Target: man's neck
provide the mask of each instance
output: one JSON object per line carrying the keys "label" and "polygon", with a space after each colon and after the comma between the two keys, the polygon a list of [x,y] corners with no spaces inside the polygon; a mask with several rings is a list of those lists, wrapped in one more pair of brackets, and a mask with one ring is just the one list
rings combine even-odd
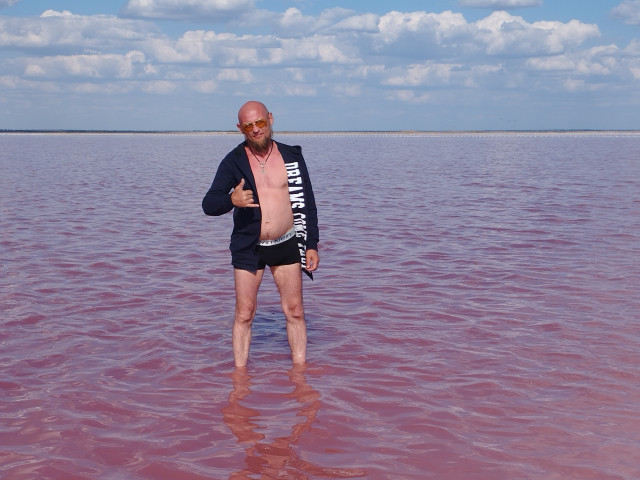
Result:
{"label": "man's neck", "polygon": [[254,144],[250,144],[247,140],[246,145],[255,156],[263,157],[268,155],[271,151],[273,147],[273,140],[270,139],[264,148]]}

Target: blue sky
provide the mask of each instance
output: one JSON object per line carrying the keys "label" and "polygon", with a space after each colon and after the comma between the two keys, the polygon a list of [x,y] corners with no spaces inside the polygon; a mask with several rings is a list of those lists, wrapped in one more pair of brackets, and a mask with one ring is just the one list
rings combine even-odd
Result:
{"label": "blue sky", "polygon": [[640,0],[409,0],[405,1],[223,0],[0,0],[0,129],[207,130],[234,130],[238,107],[248,99],[263,100],[274,114],[276,130],[459,130],[640,129]]}

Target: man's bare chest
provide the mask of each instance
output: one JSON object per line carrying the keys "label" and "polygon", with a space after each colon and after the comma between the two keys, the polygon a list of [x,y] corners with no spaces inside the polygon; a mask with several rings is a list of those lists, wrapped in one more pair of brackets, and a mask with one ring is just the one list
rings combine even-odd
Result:
{"label": "man's bare chest", "polygon": [[271,157],[264,165],[256,161],[251,162],[251,166],[259,196],[265,195],[275,195],[288,192],[288,180],[286,168],[282,157],[278,155],[277,157]]}

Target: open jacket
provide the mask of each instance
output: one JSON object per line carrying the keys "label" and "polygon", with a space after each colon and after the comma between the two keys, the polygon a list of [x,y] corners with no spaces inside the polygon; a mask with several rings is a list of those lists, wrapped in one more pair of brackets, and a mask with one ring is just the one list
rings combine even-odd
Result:
{"label": "open jacket", "polygon": [[[202,201],[202,207],[205,214],[213,216],[219,216],[234,210],[233,216],[234,224],[230,245],[233,267],[256,272],[258,265],[257,248],[259,241],[261,222],[261,208],[237,208],[232,204],[230,192],[237,186],[241,179],[245,179],[244,189],[253,191],[255,203],[260,204],[254,178],[245,149],[244,141],[225,156],[218,168],[211,186]],[[287,172],[290,198],[294,219],[294,225],[303,270],[312,278],[312,274],[306,270],[305,249],[316,249],[319,241],[319,233],[316,204],[306,164],[299,146],[291,146],[276,142],[279,151],[284,161]]]}

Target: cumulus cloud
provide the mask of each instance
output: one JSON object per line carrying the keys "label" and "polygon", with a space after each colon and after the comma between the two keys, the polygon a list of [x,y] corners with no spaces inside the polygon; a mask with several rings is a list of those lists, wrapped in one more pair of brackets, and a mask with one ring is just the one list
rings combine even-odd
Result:
{"label": "cumulus cloud", "polygon": [[121,8],[120,15],[124,17],[135,18],[181,20],[228,20],[254,7],[254,0],[130,0]]}
{"label": "cumulus cloud", "polygon": [[211,31],[187,31],[180,38],[174,41],[166,37],[158,37],[150,38],[145,42],[145,46],[156,60],[162,63],[206,63],[212,61],[212,53],[217,45],[222,49],[226,40],[235,40],[236,36],[231,34],[216,35],[216,33]]}
{"label": "cumulus cloud", "polygon": [[103,15],[89,16],[75,15],[67,11],[59,12],[52,10],[47,10],[39,17],[24,17],[20,18],[0,17],[0,47],[27,50],[33,49],[58,51],[65,48],[75,52],[90,49],[122,48],[129,49],[132,43],[143,41],[147,39],[149,34],[155,34],[158,30],[156,26],[148,22],[120,19],[114,16]]}
{"label": "cumulus cloud", "polygon": [[[276,30],[280,35],[295,36],[304,36],[320,32],[326,33],[347,32],[361,33],[366,32],[372,33],[378,31],[378,15],[370,13],[359,14],[352,10],[338,7],[324,10],[317,16],[304,15],[298,8],[289,8],[281,15],[271,16],[271,22]],[[254,19],[254,23],[260,24],[259,13]]]}
{"label": "cumulus cloud", "polygon": [[574,20],[567,23],[545,21],[528,23],[521,17],[512,15],[504,11],[498,11],[476,22],[468,23],[461,14],[448,11],[440,14],[421,12],[405,13],[391,12],[381,17],[379,25],[380,33],[374,40],[378,51],[390,54],[416,56],[419,52],[426,53],[432,57],[455,56],[466,58],[483,53],[492,56],[500,55],[513,56],[555,54],[579,45],[588,39],[599,37],[599,27]]}
{"label": "cumulus cloud", "polygon": [[27,63],[24,74],[28,77],[42,77],[51,78],[72,76],[73,77],[85,77],[98,79],[103,78],[129,78],[133,76],[135,65],[144,63],[146,57],[140,52],[132,51],[124,55],[106,54],[54,56],[30,59]]}
{"label": "cumulus cloud", "polygon": [[[48,10],[39,18],[14,18],[0,17],[0,47],[30,50],[50,51],[58,55],[61,49],[67,49],[70,55],[99,52],[123,55],[132,48],[147,55],[149,70],[158,64],[197,64],[247,68],[261,66],[303,67],[315,63],[353,66],[371,63],[370,55],[385,56],[389,65],[401,64],[407,59],[421,59],[456,58],[458,62],[473,61],[474,56],[557,55],[599,35],[598,27],[573,20],[569,22],[526,22],[523,18],[500,11],[476,22],[468,23],[462,14],[449,11],[439,13],[417,12],[390,12],[384,15],[362,14],[335,7],[315,17],[305,17],[298,9],[290,9],[280,16],[278,33],[262,35],[241,35],[204,30],[189,30],[176,39],[158,32],[155,25],[147,21],[124,19],[106,15],[84,16]],[[306,32],[294,29],[293,25],[303,25]],[[159,0],[148,0],[148,5]]]}
{"label": "cumulus cloud", "polygon": [[[309,37],[301,39],[284,39],[280,40],[283,55],[282,59],[288,63],[295,62],[318,62],[328,64],[338,64],[359,63],[360,59],[356,54],[354,50],[347,45],[342,44],[337,38],[330,36],[318,35],[314,35]],[[352,53],[348,52],[352,49]]]}
{"label": "cumulus cloud", "polygon": [[546,71],[554,71],[567,72],[577,76],[609,75],[620,66],[616,57],[619,50],[615,45],[601,47],[596,47],[585,51],[548,57],[531,58],[527,61],[527,65],[533,70]]}
{"label": "cumulus cloud", "polygon": [[504,72],[504,67],[500,65],[477,65],[469,67],[462,64],[450,64],[427,61],[421,64],[415,64],[406,69],[397,69],[381,82],[382,84],[399,88],[403,90],[414,87],[420,87],[416,90],[421,90],[427,87],[434,87],[438,88],[455,86],[466,87],[473,87],[488,78]]}
{"label": "cumulus cloud", "polygon": [[199,30],[185,32],[178,40],[172,40],[166,37],[151,38],[145,43],[148,53],[159,62],[179,64],[214,64],[223,67],[253,67],[319,63],[332,64],[347,64],[361,61],[357,54],[357,50],[342,42],[334,36],[322,35],[314,35],[303,38],[279,38],[272,36],[238,35]]}
{"label": "cumulus cloud", "polygon": [[633,25],[640,25],[640,0],[625,0],[613,9],[612,12],[613,16],[617,18],[622,19],[625,23]]}
{"label": "cumulus cloud", "polygon": [[[88,79],[101,85],[122,83],[145,92],[167,94],[189,88],[202,93],[222,91],[225,85],[250,85],[268,76],[274,85],[269,87],[282,94],[316,95],[321,84],[338,95],[355,95],[363,90],[363,83],[400,91],[457,85],[463,89],[510,75],[504,59],[533,58],[523,67],[531,71],[565,73],[569,71],[603,73],[608,68],[605,63],[572,57],[571,52],[588,39],[598,37],[598,27],[577,22],[529,22],[503,11],[496,12],[476,22],[468,22],[461,13],[391,12],[384,15],[364,14],[341,8],[329,9],[316,16],[308,16],[291,7],[286,12],[272,15],[273,34],[242,35],[204,30],[188,30],[175,39],[157,32],[151,22],[106,16],[83,16],[48,10],[40,18],[7,20],[0,17],[8,28],[0,28],[0,45],[26,50],[51,51],[50,55],[30,57],[24,60],[23,76],[32,80],[77,79],[84,91],[90,91]],[[402,95],[397,98],[427,99],[426,95]],[[145,5],[150,6],[159,0],[150,0]],[[330,69],[317,69],[320,64]],[[561,62],[566,68],[557,68]]]}
{"label": "cumulus cloud", "polygon": [[529,55],[556,54],[581,44],[588,39],[598,37],[601,33],[596,25],[585,24],[576,20],[572,20],[567,23],[555,21],[543,21],[528,23],[521,17],[513,16],[503,11],[498,11],[474,24],[477,29],[475,36],[484,46],[486,53],[492,55],[502,54],[513,55]]}
{"label": "cumulus cloud", "polygon": [[[312,16],[294,7],[282,12],[252,9],[234,22],[233,29],[215,31],[200,22],[175,34],[175,24],[167,34],[149,18],[185,19],[200,15],[219,19],[239,6],[253,5],[254,0],[225,1],[131,0],[125,5],[126,15],[77,15],[67,11],[48,10],[39,17],[0,17],[0,49],[13,52],[0,66],[0,83],[4,89],[43,90],[53,88],[82,93],[122,94],[136,92],[174,96],[190,91],[203,95],[244,95],[258,88],[262,95],[357,97],[387,98],[412,103],[440,101],[433,91],[487,91],[548,89],[552,84],[566,92],[603,88],[605,78],[636,80],[640,77],[640,43],[633,43],[623,50],[613,45],[595,45],[600,33],[598,26],[577,21],[530,21],[501,9],[475,21],[468,21],[462,13],[450,11],[436,13],[424,11],[375,14],[334,7]],[[615,9],[616,14],[632,18],[629,8],[639,2],[626,0]],[[535,1],[502,1],[501,6],[534,6]],[[480,6],[498,5],[493,1],[464,1]]]}
{"label": "cumulus cloud", "polygon": [[440,85],[446,83],[450,83],[453,70],[460,67],[460,65],[436,64],[428,61],[426,64],[414,65],[410,66],[406,73],[402,75],[389,78],[384,83],[388,85],[405,87],[409,86],[428,85]]}
{"label": "cumulus cloud", "polygon": [[541,6],[543,2],[542,0],[459,0],[458,2],[461,6],[475,8],[488,8],[496,10],[506,10],[515,8],[534,7]]}
{"label": "cumulus cloud", "polygon": [[143,91],[154,94],[158,94],[162,95],[171,93],[179,87],[175,83],[171,81],[161,80],[156,80],[143,84]]}
{"label": "cumulus cloud", "polygon": [[317,15],[306,15],[299,8],[292,7],[282,12],[278,12],[260,9],[247,10],[230,22],[237,28],[242,28],[249,31],[262,31],[266,28],[270,29],[275,36],[282,37],[304,37],[318,33],[330,34],[345,34],[350,33],[357,36],[366,33],[374,33],[378,31],[379,15],[371,13],[360,13],[340,7],[325,9]]}
{"label": "cumulus cloud", "polygon": [[398,58],[414,58],[422,56],[426,56],[430,58],[449,57],[463,50],[472,51],[476,49],[472,29],[462,14],[449,11],[439,13],[416,12],[406,13],[394,11],[381,16],[379,23],[379,33],[372,36],[372,47],[378,53],[384,54]]}
{"label": "cumulus cloud", "polygon": [[195,91],[206,94],[210,94],[215,92],[219,89],[218,84],[215,80],[209,79],[195,82],[193,87]]}
{"label": "cumulus cloud", "polygon": [[334,31],[345,32],[354,32],[373,33],[378,32],[378,26],[379,16],[375,14],[368,14],[353,15],[343,19],[335,24],[332,28]]}
{"label": "cumulus cloud", "polygon": [[428,103],[433,99],[433,95],[426,93],[418,93],[413,90],[396,90],[387,94],[387,99],[391,101],[399,101],[404,103],[417,104],[423,104]]}

